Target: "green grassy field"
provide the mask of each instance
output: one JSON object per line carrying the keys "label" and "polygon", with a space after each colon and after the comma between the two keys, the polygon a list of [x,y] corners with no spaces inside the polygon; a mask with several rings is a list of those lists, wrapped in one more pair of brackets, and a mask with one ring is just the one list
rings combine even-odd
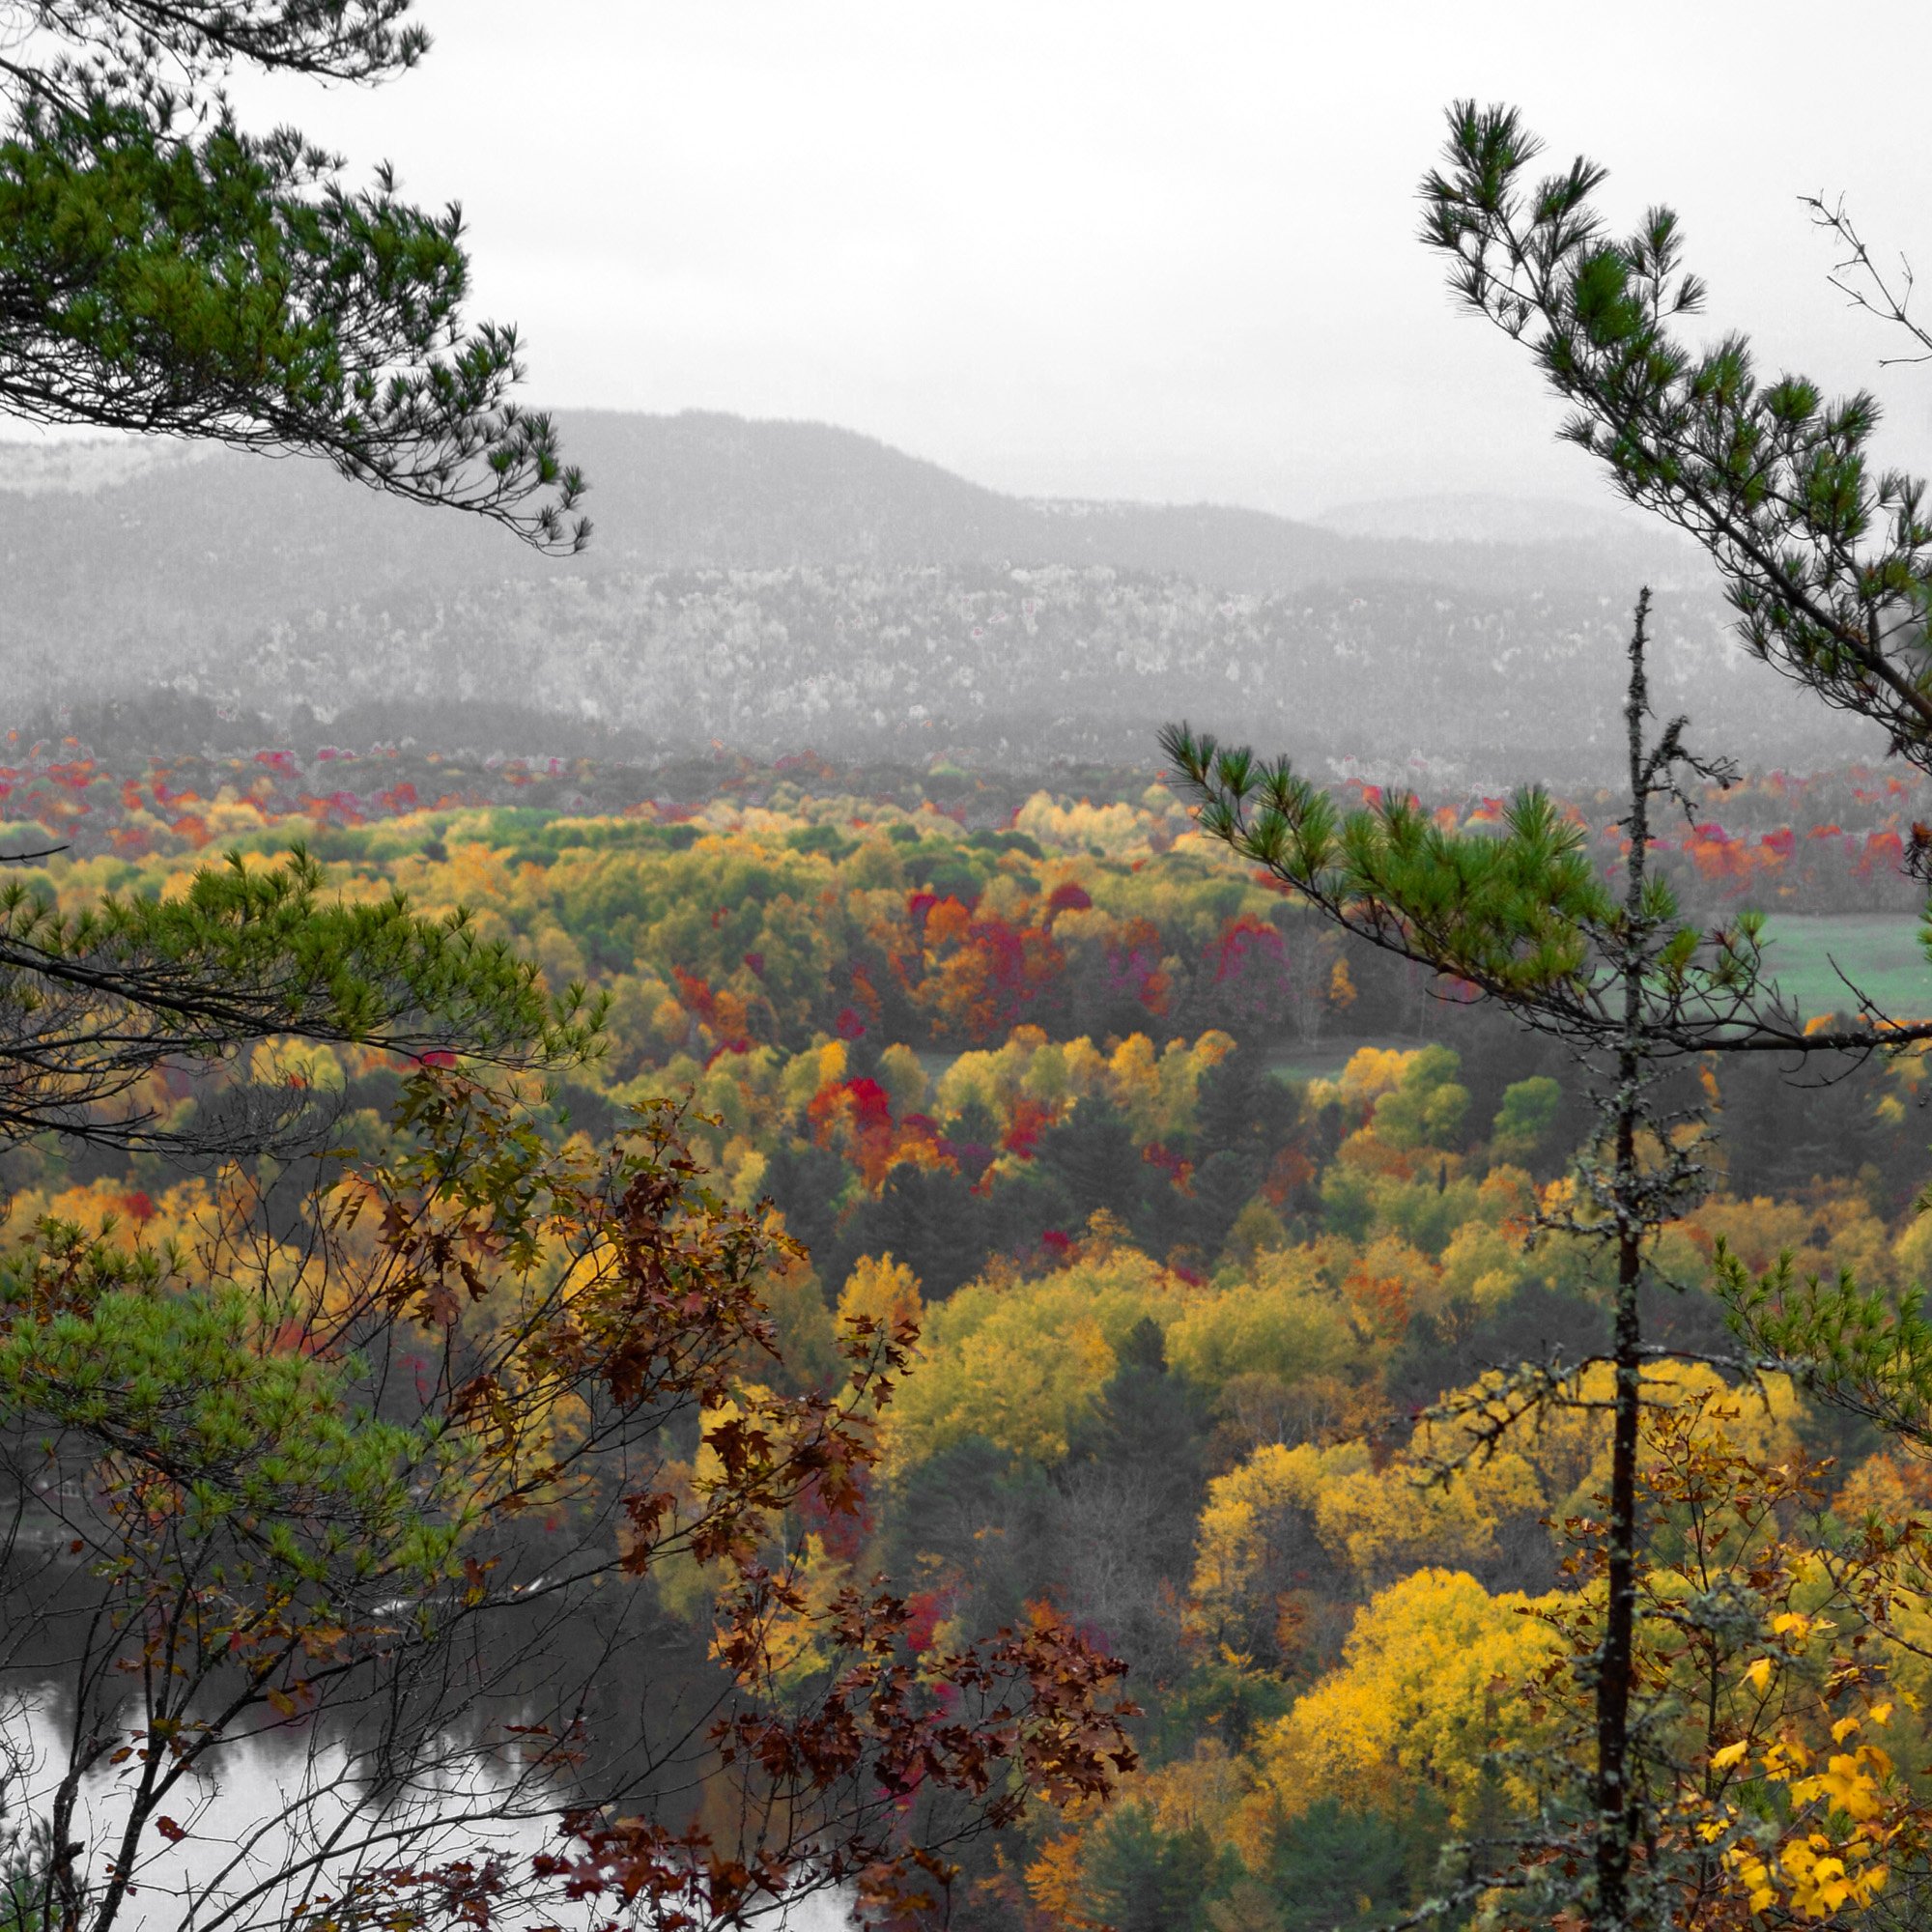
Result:
{"label": "green grassy field", "polygon": [[[1853,1009],[1855,1001],[1833,970],[1833,962],[1891,1018],[1932,1017],[1932,967],[1920,946],[1918,922],[1914,916],[1889,915],[1780,915],[1768,920],[1768,958],[1774,978],[1805,1016]],[[1282,1047],[1270,1060],[1276,1076],[1296,1081],[1338,1075],[1355,1048],[1362,1045],[1411,1047],[1424,1043],[1416,1038],[1337,1037],[1313,1043]]]}
{"label": "green grassy field", "polygon": [[1857,1004],[1833,970],[1833,962],[1887,1013],[1895,1018],[1932,1015],[1932,968],[1919,945],[1918,920],[1898,915],[1774,916],[1768,922],[1770,970],[1782,989],[1806,1015],[1850,1009]]}

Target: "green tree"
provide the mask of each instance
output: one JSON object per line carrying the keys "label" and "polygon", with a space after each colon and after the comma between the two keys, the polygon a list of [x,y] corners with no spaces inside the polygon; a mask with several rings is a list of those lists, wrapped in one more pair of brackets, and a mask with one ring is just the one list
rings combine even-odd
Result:
{"label": "green tree", "polygon": [[1196,1159],[1190,1193],[1175,1215],[1206,1259],[1218,1255],[1238,1216],[1264,1180],[1276,1150],[1294,1125],[1300,1106],[1293,1089],[1272,1076],[1264,1054],[1252,1048],[1236,1048],[1202,1077],[1196,1111],[1194,1139]]}
{"label": "green tree", "polygon": [[1161,1327],[1145,1316],[1130,1328],[1117,1350],[1117,1367],[1101,1390],[1093,1414],[1075,1427],[1068,1446],[1072,1457],[1127,1483],[1137,1496],[1151,1504],[1149,1532],[1140,1539],[1133,1556],[1157,1576],[1185,1578],[1192,1555],[1192,1532],[1206,1477],[1204,1450],[1207,1418],[1201,1398],[1168,1365]]}
{"label": "green tree", "polygon": [[562,466],[551,419],[522,410],[511,394],[522,375],[514,327],[463,323],[469,273],[459,209],[431,213],[404,201],[386,165],[366,189],[345,185],[342,162],[286,127],[256,135],[239,126],[222,84],[237,67],[370,86],[412,68],[429,47],[422,29],[404,23],[411,0],[28,0],[5,9],[0,72],[0,412],[34,421],[211,439],[242,448],[322,455],[346,475],[401,497],[480,512],[544,548],[573,550],[587,540],[581,474]]}
{"label": "green tree", "polygon": [[910,1264],[933,1300],[945,1298],[975,1274],[985,1257],[988,1234],[986,1205],[964,1175],[952,1170],[934,1170],[902,1163],[890,1169],[878,1199],[862,1206],[845,1239],[827,1252],[894,1253]]}
{"label": "green tree", "polygon": [[1534,1156],[1557,1123],[1563,1097],[1559,1083],[1548,1075],[1536,1075],[1506,1087],[1492,1126],[1492,1145],[1498,1158],[1525,1165]]}
{"label": "green tree", "polygon": [[1090,1909],[1113,1932],[1194,1932],[1206,1922],[1207,1900],[1217,1875],[1214,1848],[1206,1831],[1198,1826],[1172,1833],[1162,1831],[1143,1805],[1130,1803],[1121,1806],[1095,1829],[1083,1862],[1091,1890]]}
{"label": "green tree", "polygon": [[1317,1802],[1284,1828],[1270,1862],[1267,1889],[1280,1903],[1280,1932],[1350,1932],[1390,1922],[1424,1888],[1417,1884],[1418,1871],[1442,1821],[1435,1807],[1425,1805],[1398,1819],[1381,1810],[1348,1810],[1331,1798]]}
{"label": "green tree", "polygon": [[1123,1112],[1105,1094],[1084,1098],[1039,1137],[1037,1159],[1042,1171],[1063,1184],[1080,1218],[1102,1208],[1134,1228],[1144,1220],[1148,1194],[1142,1150]]}
{"label": "green tree", "polygon": [[1377,1135],[1397,1149],[1452,1148],[1458,1144],[1470,1097],[1467,1090],[1456,1080],[1461,1059],[1453,1050],[1436,1043],[1422,1050],[1405,1071],[1398,1089],[1378,1098],[1372,1119]]}
{"label": "green tree", "polygon": [[[1592,202],[1606,170],[1583,157],[1540,180],[1527,174],[1543,148],[1513,107],[1453,106],[1445,168],[1427,179],[1425,240],[1454,259],[1453,282],[1464,304],[1526,346],[1550,387],[1574,407],[1562,434],[1600,461],[1623,495],[1690,533],[1718,568],[1748,649],[1830,704],[1884,725],[1892,754],[1932,771],[1932,540],[1922,479],[1878,462],[1880,409],[1868,392],[1832,399],[1802,374],[1762,381],[1747,335],[1734,331],[1701,351],[1684,342],[1676,325],[1703,310],[1704,288],[1684,267],[1677,215],[1658,205],[1634,234],[1613,239]],[[1919,1444],[1932,1442],[1932,1331],[1919,1290],[1895,1299],[1852,1278],[1799,1280],[1788,1259],[1754,1279],[1734,1255],[1719,1251],[1718,1273],[1744,1337],[1770,1360],[1799,1372],[1815,1392]],[[1847,252],[1834,278],[1858,307],[1908,332],[1918,353],[1932,340],[1881,272],[1844,209],[1807,197],[1804,205]],[[1727,1046],[1896,1051],[1932,1034],[1925,1024],[1897,1025],[1861,995],[1855,1024],[1804,1041],[1741,1037]],[[1907,859],[1922,879],[1932,853],[1919,827]]]}
{"label": "green tree", "polygon": [[425,919],[399,895],[360,904],[326,895],[321,867],[298,846],[279,865],[250,867],[238,859],[197,871],[184,894],[153,900],[111,896],[78,915],[64,914],[43,888],[17,878],[0,887],[0,1145],[46,1132],[124,1151],[159,1148],[210,1156],[303,1142],[327,1124],[327,1097],[298,1083],[228,1083],[182,1122],[142,1096],[143,1080],[165,1063],[230,1061],[240,1047],[282,1036],[380,1045],[410,1056],[459,1051],[503,1065],[557,1065],[582,1057],[595,1046],[603,1009],[578,985],[549,996],[533,965],[478,937],[466,913]]}
{"label": "green tree", "polygon": [[[1683,267],[1679,219],[1667,206],[1654,206],[1634,233],[1612,237],[1592,201],[1607,171],[1583,157],[1540,180],[1526,172],[1543,149],[1514,108],[1461,101],[1452,108],[1444,166],[1424,181],[1425,241],[1452,258],[1452,283],[1463,303],[1527,346],[1550,387],[1573,408],[1561,434],[1600,461],[1628,499],[1662,516],[1695,539],[1717,565],[1747,647],[1830,704],[1883,724],[1896,753],[1923,766],[1932,761],[1932,674],[1926,623],[1932,615],[1932,533],[1919,478],[1876,466],[1872,445],[1880,410],[1867,392],[1828,400],[1819,385],[1799,374],[1762,381],[1747,335],[1733,331],[1704,350],[1684,341],[1677,325],[1704,308],[1704,285]],[[1871,262],[1843,216],[1813,202],[1813,211],[1855,248],[1854,268],[1868,275]],[[1910,324],[1880,282],[1879,301]]]}

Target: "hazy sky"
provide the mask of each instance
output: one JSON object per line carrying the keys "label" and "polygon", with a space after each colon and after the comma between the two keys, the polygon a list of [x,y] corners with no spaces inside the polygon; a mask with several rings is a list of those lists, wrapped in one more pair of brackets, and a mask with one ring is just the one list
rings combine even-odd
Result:
{"label": "hazy sky", "polygon": [[1846,193],[1870,238],[1932,261],[1922,101],[1932,52],[1932,11],[1919,0],[1879,5],[1711,4],[1208,4],[956,0],[418,0],[438,45],[419,71],[375,94],[249,87],[249,113],[289,118],[365,162],[387,156],[418,199],[461,198],[471,223],[479,313],[520,323],[538,401],[655,411],[698,407],[840,422],[1011,491],[1232,500],[1300,514],[1359,497],[1470,491],[1590,497],[1598,486],[1583,459],[1549,442],[1555,417],[1521,352],[1450,307],[1436,260],[1414,242],[1416,182],[1436,154],[1443,102],[1460,94],[1514,99],[1562,158],[1580,147],[1612,167],[1611,207],[1628,218],[1655,198],[1675,203],[1714,296],[1706,327],[1748,327],[1770,361],[1884,393],[1897,460],[1932,468],[1932,369],[1876,370],[1893,345],[1826,286],[1832,254],[1796,204],[1800,192]]}

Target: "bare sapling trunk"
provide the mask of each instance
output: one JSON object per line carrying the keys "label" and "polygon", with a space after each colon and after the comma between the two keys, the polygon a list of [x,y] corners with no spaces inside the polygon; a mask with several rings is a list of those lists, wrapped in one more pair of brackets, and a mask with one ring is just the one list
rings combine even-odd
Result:
{"label": "bare sapling trunk", "polygon": [[1630,1769],[1630,1718],[1634,1656],[1635,1580],[1638,1541],[1636,1484],[1641,1366],[1641,1329],[1638,1300],[1646,1216],[1637,1139],[1647,1047],[1643,997],[1649,925],[1643,904],[1648,837],[1648,796],[1652,780],[1642,728],[1648,705],[1644,655],[1648,590],[1638,604],[1630,648],[1631,672],[1626,707],[1631,788],[1630,847],[1617,968],[1622,980],[1623,1024],[1611,1107],[1614,1142],[1612,1195],[1617,1259],[1613,1343],[1614,1404],[1605,1629],[1596,1670],[1596,1923],[1606,1931],[1626,1925],[1634,1804]]}

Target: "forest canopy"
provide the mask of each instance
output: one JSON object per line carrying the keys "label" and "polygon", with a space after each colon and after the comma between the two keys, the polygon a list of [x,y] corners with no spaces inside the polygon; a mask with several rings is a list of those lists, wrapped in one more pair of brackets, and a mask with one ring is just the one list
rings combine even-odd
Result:
{"label": "forest canopy", "polygon": [[[1129,1666],[1137,1769],[1111,1775],[1112,1804],[1037,1809],[1002,1840],[960,1844],[954,1896],[990,1928],[1165,1899],[1159,1925],[1370,1926],[1427,1895],[1441,1844],[1520,1815],[1534,1787],[1495,1768],[1493,1748],[1544,1749],[1531,1707],[1498,1687],[1539,1681],[1581,1601],[1567,1530],[1602,1485],[1606,1440],[1586,1414],[1427,1482],[1461,1438],[1426,1412],[1480,1392],[1492,1366],[1558,1345],[1574,1359],[1603,1345],[1605,1257],[1527,1237],[1538,1210],[1560,1208],[1590,1106],[1566,1057],[1326,926],[1203,841],[1164,786],[958,805],[943,773],[919,802],[861,796],[838,772],[741,773],[708,801],[602,814],[494,804],[596,776],[330,758],[310,778],[292,754],[118,772],[58,746],[76,783],[23,756],[14,796],[78,804],[88,844],[34,870],[59,904],[175,893],[207,840],[241,837],[260,867],[298,822],[351,904],[405,890],[424,916],[472,903],[480,936],[534,960],[542,990],[579,983],[609,1006],[605,1051],[564,1071],[531,1124],[559,1156],[621,1129],[630,1109],[690,1094],[686,1144],[726,1212],[760,1214],[806,1252],[769,1255],[757,1285],[777,1354],[760,1372],[773,1401],[818,1401],[839,1377],[841,1322],[916,1334],[847,1514],[800,1494],[775,1520],[798,1566],[774,1662],[794,1692],[831,1664],[812,1630],[842,1589],[878,1571],[901,1577],[913,1654],[944,1656],[1058,1607]],[[1727,1126],[1716,1192],[1664,1239],[1645,1314],[1657,1335],[1695,1350],[1727,1344],[1712,1256],[1904,1285],[1923,1266],[1921,1060],[1916,1054],[1799,1094],[1765,1067],[1684,1072]],[[1681,1484],[1685,1417],[1745,1463],[1804,1468],[1809,1514],[1776,1557],[1798,1580],[1865,1510],[1916,1508],[1916,1466],[1783,1380],[1739,1394],[1707,1370],[1657,1371],[1646,1483]],[[1872,841],[1912,810],[1911,791],[1859,772],[1746,784],[1663,861],[1711,907],[1783,891],[1799,923],[1890,863]],[[13,1154],[16,1222],[80,1230],[128,1257],[204,1240],[235,1202],[141,1156],[80,1156],[43,1141]],[[376,1045],[266,1045],[252,1069],[326,1097],[338,1144],[379,1168],[406,1152],[393,1114],[411,1070]],[[729,1581],[715,1566],[668,1553],[646,1586],[664,1632],[699,1648]],[[1917,1662],[1888,1651],[1889,1752],[1911,1745]],[[1802,1738],[1811,1652],[1780,1638],[1778,1696]],[[157,1077],[152,1104],[185,1124],[204,1097]],[[1493,800],[1435,806],[1479,828]],[[524,1576],[561,1531],[533,1529]],[[1596,837],[1599,802],[1567,805]]]}

